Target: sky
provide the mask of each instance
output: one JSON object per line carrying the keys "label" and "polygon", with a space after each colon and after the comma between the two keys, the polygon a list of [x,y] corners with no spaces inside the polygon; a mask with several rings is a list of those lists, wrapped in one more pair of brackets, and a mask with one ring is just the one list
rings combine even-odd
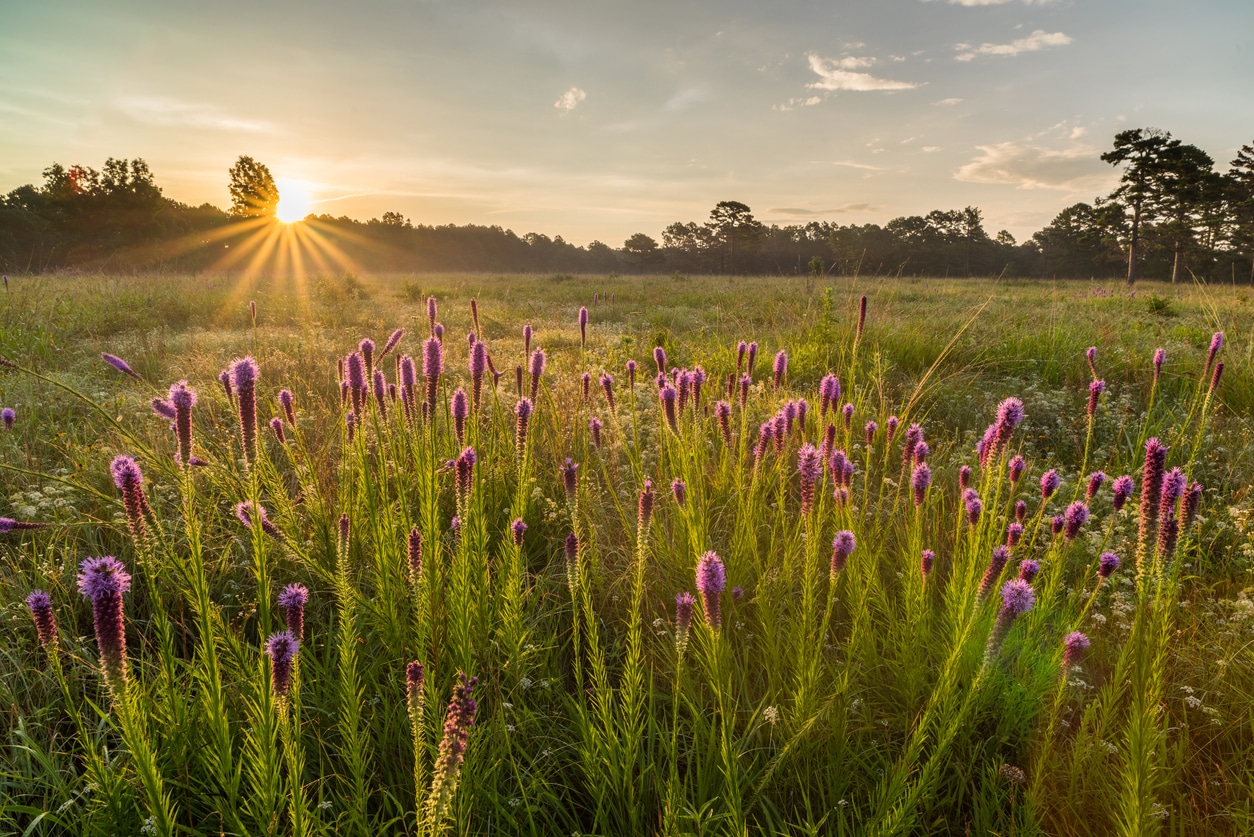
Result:
{"label": "sky", "polygon": [[910,0],[795,2],[752,0],[501,2],[422,0],[300,1],[0,0],[0,193],[34,181],[51,162],[100,167],[108,156],[147,159],[167,198],[228,207],[227,170],[244,153],[268,165],[290,201],[302,195],[313,212],[366,219],[397,210],[416,224],[484,224],[615,246],[637,231],[656,237],[671,221],[704,221],[718,200],[743,201],[764,223],[883,223],[894,217],[976,205],[990,234],[1005,228],[1021,240],[1047,224],[1063,207],[1110,191],[1118,174],[1098,158],[1121,129],[1156,126],[1207,151],[1224,170],[1241,145],[1254,141],[1254,3],[1249,0]]}

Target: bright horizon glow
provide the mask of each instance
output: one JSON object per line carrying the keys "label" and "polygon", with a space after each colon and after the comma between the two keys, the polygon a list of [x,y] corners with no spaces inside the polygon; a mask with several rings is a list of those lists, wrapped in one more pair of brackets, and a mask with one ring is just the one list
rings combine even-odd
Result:
{"label": "bright horizon glow", "polygon": [[276,209],[276,216],[282,223],[289,224],[301,221],[310,213],[313,202],[306,184],[301,181],[285,179],[277,179],[276,184],[279,191],[280,199]]}

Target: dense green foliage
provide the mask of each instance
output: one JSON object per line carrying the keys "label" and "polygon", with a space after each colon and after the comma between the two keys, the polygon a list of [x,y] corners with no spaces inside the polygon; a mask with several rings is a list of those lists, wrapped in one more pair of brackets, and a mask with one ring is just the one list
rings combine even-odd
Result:
{"label": "dense green foliage", "polygon": [[[1247,833],[1254,825],[1251,505],[1252,305],[1243,289],[1153,286],[1149,296],[1057,284],[865,279],[828,288],[812,279],[439,276],[242,284],[219,276],[160,280],[52,277],[15,280],[0,306],[0,356],[0,405],[18,411],[13,431],[0,433],[0,515],[50,526],[0,535],[6,749],[0,755],[0,830],[22,833],[410,834],[437,797],[443,714],[459,670],[476,676],[477,716],[447,818],[427,818],[427,832],[549,834]],[[1050,517],[1084,496],[1088,471],[1139,478],[1144,440],[1153,435],[1170,445],[1167,462],[1206,486],[1199,516],[1168,555],[1137,533],[1140,490],[1116,513],[1107,481],[1076,538],[1050,535]],[[437,299],[446,357],[432,423],[368,394],[349,435],[335,360],[400,325],[421,377],[429,294]],[[81,560],[116,554],[135,578],[124,600],[130,674],[126,689],[105,689],[91,608],[74,587]],[[997,585],[1015,576],[1022,558],[1040,560],[1035,607],[999,632],[1000,595],[977,596],[978,583],[1021,498],[1028,528]],[[262,642],[284,622],[276,596],[291,581],[311,590],[291,696],[275,698]],[[825,473],[813,509],[803,513],[797,455],[830,421],[856,472],[843,504]],[[718,552],[728,572],[717,631],[698,612],[683,644],[674,608],[706,550]],[[218,370],[243,353],[258,358],[260,446],[248,465],[235,407],[217,383]],[[181,469],[167,419],[154,417],[148,402],[183,377],[198,391],[193,451],[207,466]],[[458,440],[448,404],[457,386],[470,391],[467,331],[482,337],[500,373]],[[524,366],[522,324],[549,356],[524,445],[516,438],[514,365]],[[667,425],[653,378],[656,345],[672,367],[707,371],[703,393]],[[729,447],[714,416],[741,339],[761,345],[745,405],[732,398]],[[151,512],[137,537],[108,472],[117,453],[138,459]],[[978,468],[975,445],[1003,398],[1021,398],[1026,416],[1005,451]],[[922,425],[933,483],[916,506],[901,440],[912,422]],[[810,403],[805,425],[755,457],[759,425],[802,396]],[[22,600],[35,588],[49,591],[60,626],[52,665]],[[853,430],[819,408],[819,380],[835,372],[854,411]],[[984,511],[969,525],[957,485],[959,466],[971,464]],[[405,664],[418,659],[427,667],[423,711],[406,707]],[[1207,354],[1214,330],[1226,332],[1223,380],[1210,396]],[[478,454],[471,485],[458,490],[446,462],[470,445]],[[1076,668],[1062,666],[1062,637],[1077,627],[1093,642]],[[296,395],[282,442],[266,426],[284,386]],[[829,569],[837,530],[853,531],[857,544],[842,570]],[[1089,345],[1108,387],[1088,419]],[[278,536],[236,518],[239,502],[261,503]],[[1124,563],[1108,581],[1096,581],[1097,555],[1111,549]],[[422,572],[411,573],[407,539],[414,528],[423,536]],[[1042,504],[1038,479],[1050,468],[1063,477],[1058,492]],[[104,365],[101,350],[126,358],[144,384]],[[657,492],[650,522],[636,516],[646,478]],[[1005,473],[1014,453],[1027,459],[1027,475],[1011,486]],[[578,464],[576,491],[567,494],[559,470],[568,457]],[[778,389],[770,366],[781,348],[789,359]],[[857,337],[858,297],[869,297],[866,329]],[[597,381],[606,370],[615,378],[612,408]],[[1151,357],[1160,346],[1168,358],[1156,385]],[[529,526],[517,548],[508,529],[516,517]],[[581,305],[591,313],[585,346],[576,321]],[[925,547],[938,555],[926,580],[919,563]],[[669,492],[674,478],[687,485],[682,505]],[[392,356],[378,367],[396,383]]]}

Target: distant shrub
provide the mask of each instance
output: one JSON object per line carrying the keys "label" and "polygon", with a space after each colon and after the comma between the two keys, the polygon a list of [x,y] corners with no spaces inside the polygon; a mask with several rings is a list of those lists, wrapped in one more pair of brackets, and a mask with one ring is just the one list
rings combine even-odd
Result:
{"label": "distant shrub", "polygon": [[1147,300],[1147,308],[1149,312],[1154,315],[1166,317],[1174,316],[1175,314],[1168,299],[1152,293]]}

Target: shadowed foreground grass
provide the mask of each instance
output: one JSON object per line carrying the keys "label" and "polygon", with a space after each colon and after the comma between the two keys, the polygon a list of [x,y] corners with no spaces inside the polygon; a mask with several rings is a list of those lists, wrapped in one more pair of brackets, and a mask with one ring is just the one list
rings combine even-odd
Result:
{"label": "shadowed foreground grass", "polygon": [[[47,525],[0,534],[6,748],[0,755],[0,824],[17,833],[1037,834],[1247,833],[1254,825],[1254,603],[1251,599],[1251,307],[1245,289],[1036,283],[801,279],[426,276],[250,281],[219,277],[19,277],[0,310],[0,405],[17,411],[12,432],[0,432],[0,516]],[[182,378],[195,390],[189,469],[175,435],[150,404]],[[113,554],[132,580],[121,597],[79,595],[80,562]],[[217,375],[243,354],[259,364],[256,420],[239,416],[248,391],[226,393]],[[47,590],[58,627],[39,636],[24,598]],[[289,679],[272,636],[288,626],[303,634]],[[1167,445],[1163,475],[1143,476],[1147,439]],[[472,333],[491,359],[476,406]],[[143,474],[141,502],[134,477],[110,475],[117,455],[132,456]],[[293,624],[290,583],[307,588],[302,627]],[[125,664],[106,629],[121,602]],[[1004,425],[981,464],[976,445],[1000,415]],[[100,360],[100,351],[123,357],[142,381],[124,376]],[[522,326],[546,361],[534,384]],[[435,297],[444,346],[430,339],[427,298]],[[1196,517],[1173,490],[1202,486]],[[1111,489],[1122,474],[1136,487],[1124,505]],[[396,327],[406,332],[394,353],[377,357]],[[738,340],[757,342],[756,359],[737,358]],[[364,391],[341,393],[360,363]],[[1120,559],[1109,578],[1098,572],[1102,553]],[[1089,415],[1092,380],[1106,382]],[[479,680],[454,695],[460,672]],[[1209,363],[1214,332],[1227,338]],[[520,423],[521,395],[535,410]],[[860,295],[869,311],[858,335]]]}

